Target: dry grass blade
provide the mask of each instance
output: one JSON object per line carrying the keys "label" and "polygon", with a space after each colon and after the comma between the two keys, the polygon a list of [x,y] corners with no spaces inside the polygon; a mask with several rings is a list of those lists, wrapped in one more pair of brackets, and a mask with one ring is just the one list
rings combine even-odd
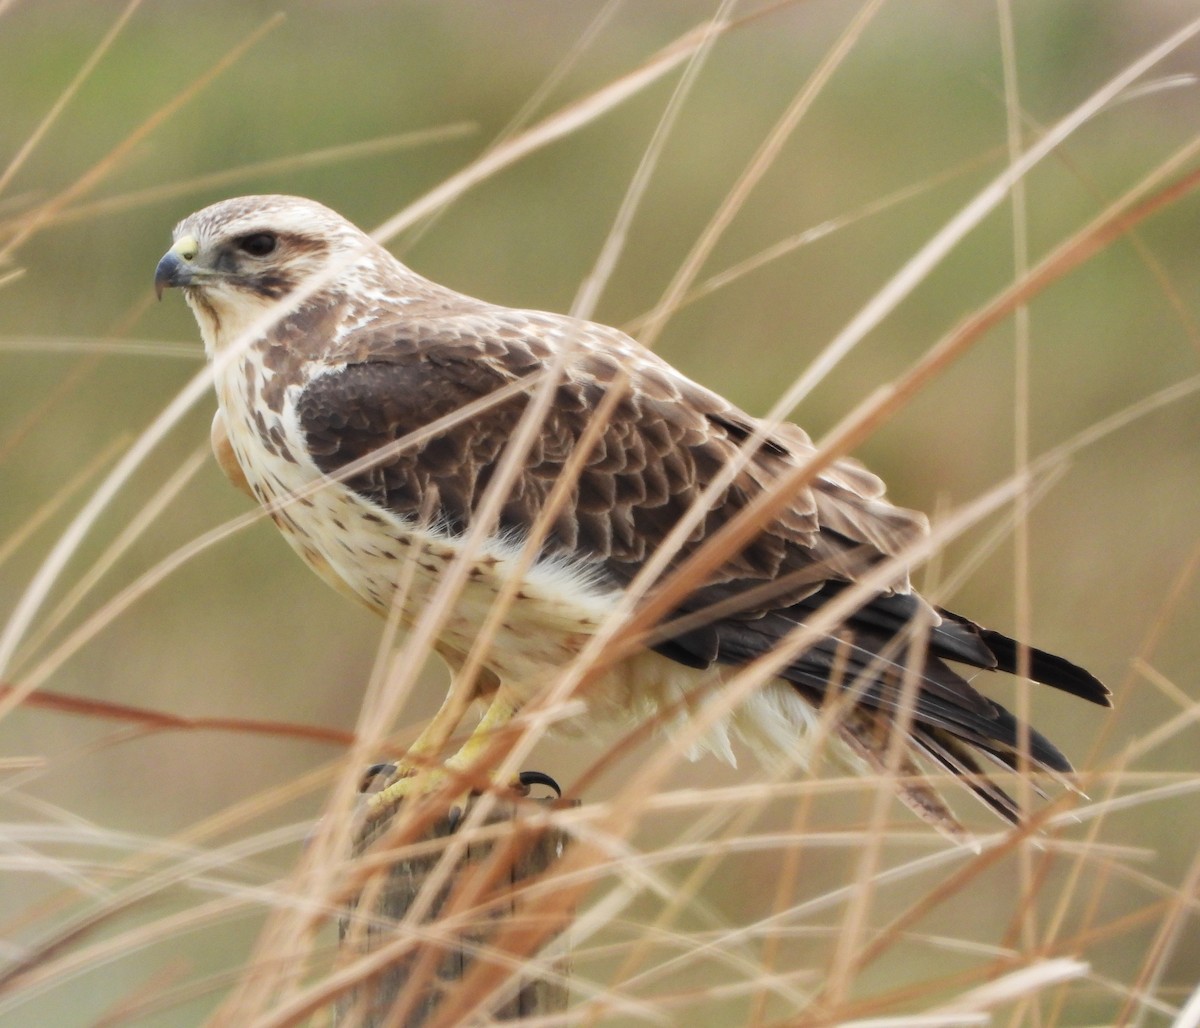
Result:
{"label": "dry grass blade", "polygon": [[[235,185],[250,179],[279,176],[299,170],[363,160],[403,150],[466,138],[477,129],[472,123],[460,122],[324,148],[248,164],[63,208],[41,223],[43,228],[65,225],[115,214],[171,199]],[[9,221],[20,221],[19,216]]]}
{"label": "dry grass blade", "polygon": [[0,196],[4,193],[14,177],[48,132],[83,84],[95,69],[127,24],[134,13],[141,5],[141,0],[131,0],[121,12],[105,36],[81,66],[76,74],[38,125],[19,148],[0,175]]}
{"label": "dry grass blade", "polygon": [[248,36],[190,86],[139,126],[105,157],[59,194],[39,205],[14,230],[11,237],[0,250],[0,264],[10,258],[32,236],[50,222],[61,211],[88,193],[113,172],[130,153],[157,129],[171,118],[206,87],[260,42],[262,38],[282,24],[283,14],[276,14]]}
{"label": "dry grass blade", "polygon": [[[95,519],[162,437],[205,391],[211,379],[207,370],[197,376],[176,398],[150,428],[143,433],[96,491],[47,557],[8,619],[0,636],[0,678],[6,676],[17,648],[58,576]],[[14,234],[0,254],[0,262],[39,229],[44,220],[89,190],[132,148],[280,23],[281,15],[269,20],[171,103],[162,108],[102,161],[56,198],[43,204]],[[4,702],[0,702],[0,720],[17,701],[15,692]]]}
{"label": "dry grass blade", "polygon": [[997,1006],[1064,982],[1074,980],[1086,974],[1089,969],[1086,963],[1067,958],[1039,962],[1010,973],[966,993],[944,1008],[941,1013],[960,1016],[978,1011],[983,1012]]}
{"label": "dry grass blade", "polygon": [[696,83],[710,53],[720,37],[730,24],[729,17],[736,4],[733,0],[723,0],[714,18],[705,28],[699,44],[688,60],[680,80],[657,125],[653,136],[645,149],[591,273],[585,278],[571,307],[571,315],[581,318],[591,318],[601,294],[616,267],[635,213],[646,192],[654,169],[660,160],[669,135],[683,108],[684,102]]}
{"label": "dry grass blade", "polygon": [[6,352],[55,353],[90,355],[180,359],[195,362],[202,360],[202,354],[198,349],[174,343],[120,339],[23,336],[25,337],[0,339],[0,351]]}
{"label": "dry grass blade", "polygon": [[884,0],[868,0],[861,8],[774,127],[729,194],[722,202],[654,308],[640,320],[639,341],[652,348],[667,320],[682,303],[689,288],[720,238],[763,176],[778,157],[785,143],[845,58],[849,55],[882,5]]}
{"label": "dry grass blade", "polygon": [[[756,254],[710,276],[674,300],[670,306],[670,313],[677,312],[802,248],[811,245],[853,225],[881,214],[939,188],[991,163],[1004,152],[1002,148],[993,148],[952,168],[896,190],[859,208],[825,220],[805,230],[782,239]],[[623,326],[624,330],[641,339],[643,331],[657,311],[657,307],[640,315]]]}
{"label": "dry grass blade", "polygon": [[[350,746],[355,738],[353,733],[321,726],[225,717],[186,716],[160,710],[56,693],[48,690],[40,690],[25,697],[22,701],[27,706],[99,720],[120,722],[147,731],[207,731],[243,733],[313,741],[339,746]],[[12,690],[12,686],[0,685],[0,696]]]}
{"label": "dry grass blade", "polygon": [[[29,136],[12,140],[0,177],[3,518],[0,540],[0,749],[0,869],[14,884],[0,904],[0,1021],[353,1027],[332,1005],[404,960],[417,972],[389,1019],[403,1024],[451,948],[476,960],[431,1024],[490,1022],[523,976],[563,977],[548,939],[571,918],[572,999],[566,1013],[525,1016],[526,1025],[858,1026],[1200,1024],[1187,931],[1200,912],[1200,863],[1178,827],[1195,821],[1196,656],[1193,408],[1200,390],[1185,217],[1200,181],[1189,100],[1200,20],[1119,0],[1086,20],[1049,5],[770,4],[738,14],[731,0],[650,12],[611,0],[553,6],[533,19],[466,0],[376,5],[350,20],[327,5],[290,5],[286,29],[215,83],[272,25],[228,0],[159,17],[144,4],[76,5],[68,32],[38,6],[0,3],[5,25],[0,81]],[[425,664],[461,603],[469,562],[503,512],[574,353],[351,464],[337,478],[354,478],[509,404],[525,408],[485,491],[465,554],[430,586],[419,545],[395,561],[396,603],[378,623],[293,572],[266,518],[325,500],[326,483],[249,513],[196,449],[214,370],[195,371],[194,327],[180,304],[153,305],[145,280],[173,219],[148,207],[247,183],[264,192],[311,195],[403,244],[413,268],[473,295],[627,324],[708,387],[767,417],[600,624],[471,766],[410,801],[370,849],[355,848],[364,767],[405,753],[441,683]],[[1010,831],[959,801],[951,768],[927,775],[900,750],[929,626],[898,642],[890,727],[867,771],[837,762],[852,703],[873,670],[832,654],[830,701],[776,764],[730,770],[687,759],[713,736],[746,765],[754,745],[726,723],[781,670],[873,596],[920,567],[923,596],[1069,656],[1115,687],[1111,716],[981,673],[971,682],[1044,732],[1081,770],[1067,780],[995,773],[1028,816]],[[684,600],[830,465],[860,450],[903,505],[938,511],[929,540],[874,568],[755,662],[722,668],[610,740],[577,719],[619,660],[808,583],[806,571],[680,615]],[[538,562],[629,395],[621,374],[600,392],[529,532],[467,645],[457,701],[467,707],[521,601],[521,577]],[[519,886],[525,916],[503,918],[496,888],[521,834],[483,821],[505,800],[490,778],[545,767],[579,806],[530,812],[528,828],[562,830],[571,842],[552,870]],[[708,509],[802,399],[819,444],[723,532],[701,531]],[[398,924],[364,912],[390,866],[428,860],[426,887]],[[971,845],[948,845],[892,802],[894,791],[943,790]],[[326,284],[319,274],[248,329],[217,369]],[[425,832],[470,787],[485,791],[448,843]],[[446,146],[475,127],[481,136],[465,162]],[[347,948],[337,952],[333,926],[353,901]],[[456,857],[479,845],[491,854],[466,874]],[[1078,43],[1067,56],[1041,45],[1067,32]],[[205,75],[178,77],[182,44]],[[1118,65],[1110,41],[1142,39]],[[416,588],[437,592],[420,610],[405,605]],[[1018,347],[994,345],[1009,321]],[[432,750],[412,766],[437,772]]]}
{"label": "dry grass blade", "polygon": [[14,660],[17,667],[45,641],[52,636],[104,576],[141,537],[147,529],[179,495],[208,459],[210,450],[206,445],[199,448],[174,471],[117,536],[104,552],[46,617],[39,631],[28,640],[24,654],[19,652]]}
{"label": "dry grass blade", "polygon": [[[799,404],[817,383],[906,297],[984,217],[1004,201],[1013,187],[1062,142],[1102,111],[1132,83],[1180,48],[1200,31],[1199,20],[1192,22],[1130,64],[1058,122],[985,187],[915,254],[904,265],[829,344],[773,409],[771,417],[777,417]],[[1094,252],[1141,219],[1134,218],[1108,236],[1094,239]],[[1035,282],[1028,295],[1039,293],[1048,282]]]}
{"label": "dry grass blade", "polygon": [[1147,997],[1152,997],[1166,971],[1168,959],[1181,943],[1187,924],[1194,916],[1193,899],[1200,896],[1200,854],[1197,854],[1166,914],[1162,919],[1151,945],[1147,949],[1137,978],[1133,984],[1126,1003],[1118,1017],[1118,1023],[1128,1023],[1134,1019],[1135,1013]]}
{"label": "dry grass blade", "polygon": [[22,549],[37,531],[59,512],[74,494],[105,465],[111,460],[127,440],[118,439],[99,452],[74,476],[62,485],[56,493],[35,510],[29,518],[0,544],[0,566]]}
{"label": "dry grass blade", "polygon": [[439,211],[469,190],[527,155],[575,132],[605,113],[636,95],[690,59],[711,40],[713,34],[727,32],[743,23],[705,23],[691,30],[655,54],[638,68],[588,96],[566,107],[486,152],[476,161],[376,228],[372,236],[384,243],[425,218]]}
{"label": "dry grass blade", "polygon": [[[1030,396],[1031,376],[1031,336],[1028,304],[1022,303],[1013,310],[1014,352],[1013,455],[1017,474],[1025,472],[1031,460]],[[1013,515],[1013,552],[1014,636],[1020,640],[1032,639],[1034,626],[1031,596],[1030,538],[1029,517],[1033,496],[1025,489],[1015,499]],[[1018,780],[1015,797],[1021,811],[1032,810],[1035,797],[1033,784],[1030,778],[1031,656],[1029,645],[1018,645],[1016,656],[1017,696],[1013,711],[1018,720],[1017,743]],[[1022,144],[1020,99],[1013,14],[1009,0],[999,0],[997,8],[1004,75],[1007,142],[1010,164],[1019,158]],[[1019,279],[1029,271],[1030,255],[1026,183],[1024,179],[1014,182],[1011,197],[1014,278]],[[1019,852],[1022,899],[1017,908],[1025,946],[1033,948],[1036,935],[1033,901],[1038,886],[1033,879],[1032,854],[1028,847]]]}

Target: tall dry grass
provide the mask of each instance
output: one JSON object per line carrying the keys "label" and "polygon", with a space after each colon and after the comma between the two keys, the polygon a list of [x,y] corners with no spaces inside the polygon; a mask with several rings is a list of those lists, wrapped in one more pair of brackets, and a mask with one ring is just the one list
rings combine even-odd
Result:
{"label": "tall dry grass", "polygon": [[[18,135],[0,179],[0,282],[13,305],[0,342],[5,397],[0,717],[5,719],[1,1020],[7,1024],[328,1024],[333,1003],[392,957],[434,954],[489,913],[469,882],[433,925],[405,924],[376,958],[338,956],[332,925],[382,865],[379,852],[350,857],[358,781],[369,762],[401,753],[438,683],[425,664],[466,574],[453,567],[412,631],[351,619],[271,541],[262,517],[220,489],[202,447],[212,381],[195,348],[147,340],[150,274],[174,218],[220,195],[269,188],[301,192],[316,168],[370,188],[352,169],[396,152],[432,163],[423,189],[335,205],[418,262],[471,261],[505,182],[528,175],[557,217],[542,244],[573,233],[596,199],[555,207],[556,152],[605,166],[604,213],[575,270],[572,314],[626,321],[642,341],[671,351],[673,326],[718,338],[687,371],[718,389],[769,390],[765,426],[815,410],[819,454],[672,576],[663,571],[692,524],[683,523],[634,584],[624,606],[487,754],[488,772],[545,766],[581,804],[529,813],[572,839],[563,861],[527,890],[545,922],[513,922],[494,939],[438,1024],[481,1023],[530,967],[559,912],[571,911],[572,1006],[554,1024],[1200,1025],[1196,977],[1197,829],[1194,668],[1195,468],[1195,268],[1189,231],[1200,126],[1169,115],[1191,96],[1199,21],[1158,9],[1137,49],[1082,63],[1076,99],[1053,95],[1028,111],[1026,53],[1045,46],[1028,28],[1051,24],[999,0],[955,27],[989,35],[993,63],[978,73],[998,112],[994,139],[803,227],[790,221],[797,171],[840,127],[804,134],[845,89],[887,90],[885,71],[913,57],[904,36],[938,27],[874,0],[861,4],[692,5],[686,12],[592,4],[524,38],[540,80],[498,125],[472,132],[457,116],[389,122],[388,133],[192,172],[147,154],[157,138],[237,134],[236,115],[260,108],[292,63],[315,60],[296,40],[320,15],[298,3],[283,20],[222,7],[207,35],[180,35],[183,8],[132,3],[110,19]],[[710,693],[672,740],[650,730],[554,742],[547,731],[577,710],[592,675],[646,638],[674,602],[828,461],[878,448],[896,484],[910,474],[939,508],[929,543],[904,555],[931,596],[974,612],[958,595],[973,582],[991,621],[1072,655],[1111,681],[1117,709],[1108,719],[1016,684],[1006,699],[1077,758],[1080,792],[1012,783],[1030,817],[1012,829],[963,804],[975,844],[951,845],[914,821],[893,801],[891,776],[850,776],[827,756],[828,712],[809,767],[728,770],[686,760],[690,742],[850,609],[853,594]],[[660,182],[723,148],[706,133],[735,80],[750,111],[758,72],[774,89],[714,181],[675,229]],[[834,271],[800,305],[828,329],[810,355],[776,350],[764,385],[730,381],[752,339],[793,329],[792,259],[809,252]],[[144,77],[140,115],[101,142],[69,122],[74,105],[125,96],[109,62],[134,69],[152,44],[177,47],[178,75]],[[429,820],[462,789],[456,781],[400,812],[387,860],[413,853]],[[541,378],[487,502],[497,505],[552,396],[554,368]],[[437,19],[414,5],[391,16],[441,30],[479,66],[500,57],[452,19],[480,13],[468,3]],[[114,262],[142,285],[92,312],[70,299]],[[1118,362],[1090,337],[1132,319],[1130,307],[1155,314],[1127,333],[1133,359]],[[446,851],[425,903],[466,841],[488,837],[486,794]],[[606,164],[602,129],[632,108],[630,161]],[[886,218],[933,200],[892,265]],[[45,13],[0,4],[0,33],[32,40]],[[1104,146],[1110,133],[1135,133],[1150,121],[1135,161]],[[153,248],[124,242],[136,216],[158,224]],[[442,146],[467,146],[453,172],[424,155]],[[92,241],[82,263],[71,263],[54,239]],[[624,268],[656,271],[647,303]],[[1046,323],[1084,335],[1058,354]],[[1005,440],[991,451],[971,430],[974,419]],[[914,344],[896,354],[876,345],[890,331]],[[785,43],[804,59],[755,63]],[[912,96],[916,124],[939,99]],[[127,405],[145,415],[129,426],[112,416]],[[645,310],[610,299],[624,284]],[[837,172],[811,187],[836,196]]]}

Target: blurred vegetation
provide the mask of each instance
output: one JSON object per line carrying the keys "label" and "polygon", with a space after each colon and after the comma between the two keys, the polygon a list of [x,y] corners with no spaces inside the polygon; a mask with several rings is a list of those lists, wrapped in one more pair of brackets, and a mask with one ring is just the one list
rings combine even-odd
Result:
{"label": "blurred vegetation", "polygon": [[[14,253],[0,306],[0,542],[12,536],[100,453],[140,432],[202,366],[195,325],[178,295],[154,305],[150,278],[178,218],[223,196],[266,191],[311,195],[370,229],[468,163],[497,137],[603,10],[593,0],[455,0],[365,3],[147,0],[0,197],[0,225],[60,193],[279,9],[287,19],[107,172],[80,204],[177,184],[178,195],[44,225]],[[928,184],[922,193],[813,242],[679,311],[657,348],[685,372],[760,414],[905,259],[1004,165],[1005,112],[996,9],[986,1],[886,5],[709,258],[705,276],[910,185]],[[191,561],[89,643],[45,684],[54,691],[190,714],[269,718],[351,728],[377,648],[379,624],[318,582],[290,553],[270,524],[259,523]],[[1084,450],[1030,517],[1034,641],[1085,663],[1118,690],[1114,715],[1039,693],[1034,718],[1082,767],[1098,766],[1178,713],[1178,704],[1132,667],[1196,541],[1200,475],[1196,400],[1181,401]],[[565,311],[591,267],[678,76],[674,74],[574,135],[498,175],[392,246],[416,270],[465,292],[512,305]],[[1030,432],[1035,454],[1198,369],[1200,284],[1194,196],[1139,229],[1187,317],[1126,239],[1032,302]],[[650,308],[761,140],[858,7],[834,0],[788,5],[720,41],[684,108],[595,317],[622,325]],[[4,756],[44,755],[45,768],[7,795],[5,820],[71,818],[154,837],[172,832],[337,756],[328,746],[211,732],[129,736],[108,724],[23,708],[1,725]],[[867,444],[859,455],[889,480],[896,501],[930,510],[969,500],[1013,470],[1014,352],[1011,323],[996,331]],[[1031,253],[1037,258],[1198,134],[1195,83],[1118,103],[1033,172],[1026,183]],[[1020,92],[1031,125],[1051,123],[1179,23],[1188,4],[1058,0],[1014,3]],[[804,404],[796,419],[817,436],[1013,278],[1011,211],[991,216]],[[117,3],[20,1],[0,7],[0,167],[24,144],[119,14]],[[242,921],[187,936],[66,983],[27,1005],[12,1024],[84,1024],[161,968],[186,959],[185,979],[236,964],[255,927]],[[535,112],[537,118],[627,71],[711,13],[712,5],[644,0],[620,6]],[[71,627],[165,554],[247,508],[209,460],[67,620]],[[1103,839],[1147,849],[1139,870],[1174,889],[1195,854],[1197,801],[1190,795],[1113,815]],[[51,609],[175,469],[207,441],[210,403],[175,429],[95,526],[51,599]],[[189,181],[244,165],[465,122],[473,129],[440,142],[190,189]],[[1016,870],[1003,864],[928,929],[998,943],[1015,906]],[[1002,543],[947,603],[1003,630],[1014,625],[1013,547]],[[774,880],[770,853],[726,861],[706,895],[734,923],[769,911]],[[1163,628],[1153,667],[1195,701],[1200,632],[1192,589]],[[94,476],[0,565],[0,611],[10,609],[93,485]],[[1149,921],[1086,954],[1099,976],[1131,982],[1156,927]],[[917,945],[895,953],[861,982],[868,992],[928,975],[947,957]],[[162,357],[63,353],[38,341],[117,338],[173,343]],[[1108,1023],[1121,1001],[1094,984],[1073,991],[1061,1024]],[[1196,772],[1194,728],[1151,750],[1134,770]],[[540,764],[566,781],[598,751],[577,741],[547,744]],[[1152,892],[1118,873],[1103,894],[1104,918],[1143,908]],[[844,879],[844,855],[823,850],[805,858],[805,889],[830,889]],[[6,917],[59,888],[48,876],[27,875],[7,894]],[[1196,947],[1182,948],[1166,976],[1177,1003],[1200,975]],[[937,575],[949,578],[996,520],[946,552]],[[193,1024],[210,1004],[207,996],[146,1024]],[[1192,42],[1155,74],[1195,72],[1200,55]],[[856,823],[866,806],[822,804],[829,823]],[[428,708],[405,713],[415,722],[441,698],[442,671],[429,669]],[[737,781],[739,774],[704,764],[694,781]],[[317,798],[270,817],[311,817]],[[731,1024],[730,1009],[715,1005],[706,1024]],[[763,823],[790,824],[782,807]],[[287,851],[260,858],[286,867]]]}

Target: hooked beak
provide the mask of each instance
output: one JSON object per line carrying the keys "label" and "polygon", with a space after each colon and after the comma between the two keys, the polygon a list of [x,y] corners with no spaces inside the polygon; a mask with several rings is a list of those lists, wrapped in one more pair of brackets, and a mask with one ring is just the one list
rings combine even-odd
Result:
{"label": "hooked beak", "polygon": [[175,242],[159,262],[155,270],[154,284],[156,295],[160,301],[165,288],[182,287],[191,284],[196,276],[193,262],[199,250],[198,240],[191,236],[184,236]]}

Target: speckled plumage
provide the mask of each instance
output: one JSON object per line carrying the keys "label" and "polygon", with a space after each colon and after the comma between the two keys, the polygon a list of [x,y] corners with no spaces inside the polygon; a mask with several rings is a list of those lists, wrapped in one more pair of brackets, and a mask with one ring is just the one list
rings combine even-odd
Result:
{"label": "speckled plumage", "polygon": [[[623,392],[546,537],[485,662],[491,681],[524,700],[576,654],[668,532],[758,425],[754,418],[681,374],[618,330],[549,313],[512,310],[467,297],[421,278],[332,211],[306,199],[270,196],[231,199],[181,221],[156,281],[184,287],[211,356],[237,344],[243,351],[218,375],[214,448],[230,476],[268,506],[287,540],[323,578],[383,613],[391,607],[399,567],[412,555],[418,569],[402,618],[413,622],[468,528],[531,395],[525,389],[411,446],[388,446],[434,421],[545,370],[563,347],[571,349],[550,407],[438,645],[452,666],[462,661],[497,592],[518,566],[521,547],[608,389],[621,373]],[[767,651],[827,598],[928,531],[924,516],[889,504],[880,479],[847,459],[819,474],[740,552],[729,557],[675,612],[694,615],[717,603],[724,612],[620,663],[587,693],[595,714],[647,716],[678,702],[711,666],[742,664]],[[932,624],[909,741],[915,751],[954,771],[977,774],[973,750],[1015,767],[1016,721],[945,664],[1015,670],[1016,644],[957,615],[933,611],[899,575],[891,590],[866,604],[838,636],[818,642],[712,735],[709,746],[731,758],[730,731],[767,750],[794,749],[834,674],[866,678],[860,704],[841,726],[842,739],[867,763],[879,768],[905,651],[895,641],[919,612]],[[802,430],[786,425],[771,436],[718,498],[672,562],[677,566],[781,475],[813,453]],[[1087,672],[1054,655],[1033,650],[1032,677],[1101,704],[1108,691]],[[953,820],[932,791],[913,785],[901,795],[921,815],[949,830]],[[1071,766],[1050,742],[1034,731],[1030,737],[1034,764],[1060,772]],[[996,785],[975,779],[970,787],[999,813],[1014,818],[1016,808]]]}

